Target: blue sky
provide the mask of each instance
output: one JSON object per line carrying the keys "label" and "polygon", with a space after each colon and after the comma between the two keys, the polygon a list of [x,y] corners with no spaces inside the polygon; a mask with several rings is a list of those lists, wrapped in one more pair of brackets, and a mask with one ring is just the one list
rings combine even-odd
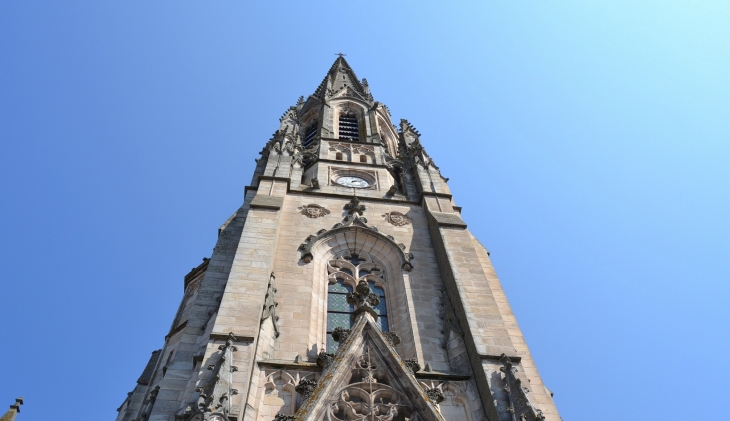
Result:
{"label": "blue sky", "polygon": [[258,152],[278,126],[278,117],[302,95],[312,94],[340,50],[360,77],[367,78],[376,99],[388,105],[395,119],[406,118],[422,133],[422,141],[447,178],[470,229],[487,247],[543,377],[565,420],[686,419],[716,411],[702,403],[728,401],[730,304],[727,266],[730,256],[730,4],[723,2],[634,1],[430,2],[66,2],[0,1],[0,194],[0,258],[3,298],[0,405],[10,405],[18,394],[27,398],[18,420],[111,420],[154,349],[160,348],[182,294],[182,277],[212,252],[218,227],[240,204]]}

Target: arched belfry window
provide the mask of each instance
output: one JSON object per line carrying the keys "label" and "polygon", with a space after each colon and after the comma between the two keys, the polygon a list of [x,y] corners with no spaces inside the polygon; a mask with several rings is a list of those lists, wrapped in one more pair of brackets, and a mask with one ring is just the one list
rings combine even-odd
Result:
{"label": "arched belfry window", "polygon": [[344,252],[328,262],[328,288],[327,311],[327,342],[326,346],[327,352],[334,353],[339,345],[332,337],[332,332],[338,327],[350,330],[354,321],[352,315],[354,309],[352,305],[347,302],[347,294],[353,292],[357,284],[361,280],[367,281],[373,293],[379,296],[380,301],[375,310],[379,316],[377,323],[384,332],[389,330],[385,288],[385,275],[382,266],[376,262],[367,254],[363,252]]}
{"label": "arched belfry window", "polygon": [[309,125],[305,131],[304,139],[303,141],[303,145],[305,149],[310,147],[316,137],[318,125],[316,120]]}
{"label": "arched belfry window", "polygon": [[359,140],[359,131],[358,120],[356,114],[350,111],[344,111],[339,114],[339,139]]}

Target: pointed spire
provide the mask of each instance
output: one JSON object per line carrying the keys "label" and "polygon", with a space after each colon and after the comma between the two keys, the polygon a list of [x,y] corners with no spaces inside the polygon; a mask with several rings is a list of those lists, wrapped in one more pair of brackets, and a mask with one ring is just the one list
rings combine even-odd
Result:
{"label": "pointed spire", "polygon": [[16,418],[16,414],[20,412],[20,406],[24,403],[22,397],[16,398],[16,402],[14,404],[10,405],[10,409],[0,418],[0,421],[14,421]]}
{"label": "pointed spire", "polygon": [[320,98],[328,97],[346,87],[350,88],[356,93],[366,100],[371,100],[371,96],[368,89],[361,83],[352,69],[344,57],[344,54],[339,53],[337,58],[334,62],[327,74],[313,95]]}

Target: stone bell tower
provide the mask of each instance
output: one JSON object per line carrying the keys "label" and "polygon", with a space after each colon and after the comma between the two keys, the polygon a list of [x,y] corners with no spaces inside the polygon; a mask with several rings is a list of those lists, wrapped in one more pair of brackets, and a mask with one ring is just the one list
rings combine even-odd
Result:
{"label": "stone bell tower", "polygon": [[213,255],[184,277],[184,295],[162,349],[154,351],[137,384],[120,407],[117,421],[227,420],[231,421],[338,420],[422,421],[426,420],[473,421],[561,420],[549,391],[543,384],[484,246],[470,233],[451,194],[446,179],[422,145],[419,132],[404,119],[394,126],[388,107],[374,100],[366,79],[359,80],[343,56],[338,57],[313,95],[302,97],[280,117],[280,127],[263,148],[242,206],[221,226]]}

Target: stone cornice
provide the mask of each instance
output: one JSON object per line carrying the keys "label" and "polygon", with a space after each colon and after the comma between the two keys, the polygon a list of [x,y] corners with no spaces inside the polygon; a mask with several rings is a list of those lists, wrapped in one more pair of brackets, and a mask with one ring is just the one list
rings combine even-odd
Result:
{"label": "stone cornice", "polygon": [[305,362],[295,362],[283,360],[263,360],[257,362],[259,366],[263,367],[278,368],[283,369],[312,371],[321,372],[322,368],[315,363]]}
{"label": "stone cornice", "polygon": [[[297,190],[289,189],[287,192],[288,195],[314,195],[326,197],[341,198],[346,198],[348,199],[352,197],[352,193],[345,194],[324,192],[313,190]],[[370,197],[362,197],[362,201],[368,201],[386,203],[397,203],[410,205],[420,203],[417,201],[413,201],[405,199],[386,198]],[[258,186],[245,186],[245,191],[258,191]]]}
{"label": "stone cornice", "polygon": [[249,205],[252,208],[258,208],[275,210],[279,210],[283,204],[284,198],[280,196],[266,196],[261,194],[257,194],[252,200]]}
{"label": "stone cornice", "polygon": [[331,142],[345,143],[349,144],[358,145],[374,146],[378,146],[382,147],[382,144],[373,142],[369,142],[355,141],[344,139],[340,139],[321,137],[320,139],[324,141]]}
{"label": "stone cornice", "polygon": [[359,167],[377,168],[386,169],[389,167],[386,165],[368,163],[352,162],[339,160],[323,159],[319,159],[318,162],[323,163],[328,163],[342,166],[345,165],[351,165]]}
{"label": "stone cornice", "polygon": [[[261,360],[256,363],[261,367],[265,367],[269,368],[321,372],[323,368],[312,362],[295,362],[284,360]],[[415,375],[417,379],[422,379],[452,381],[457,381],[468,380],[472,376],[468,375],[450,373],[417,371]],[[511,357],[512,361],[518,362],[520,357]]]}
{"label": "stone cornice", "polygon": [[415,373],[416,378],[421,379],[427,379],[451,381],[467,380],[471,378],[471,376],[467,375],[447,373],[437,372],[430,372],[420,371]]}
{"label": "stone cornice", "polygon": [[[483,354],[479,354],[479,357],[484,360],[500,361],[502,357],[501,355]],[[521,362],[521,357],[519,356],[508,356],[508,357],[512,362],[519,363]]]}
{"label": "stone cornice", "polygon": [[459,214],[455,213],[448,213],[429,211],[428,214],[434,221],[439,227],[446,227],[466,229],[467,225],[461,218]]}
{"label": "stone cornice", "polygon": [[[252,342],[256,339],[252,336],[233,333],[236,339],[234,342],[238,343],[245,342]],[[213,332],[209,336],[211,340],[228,340],[230,333]]]}

